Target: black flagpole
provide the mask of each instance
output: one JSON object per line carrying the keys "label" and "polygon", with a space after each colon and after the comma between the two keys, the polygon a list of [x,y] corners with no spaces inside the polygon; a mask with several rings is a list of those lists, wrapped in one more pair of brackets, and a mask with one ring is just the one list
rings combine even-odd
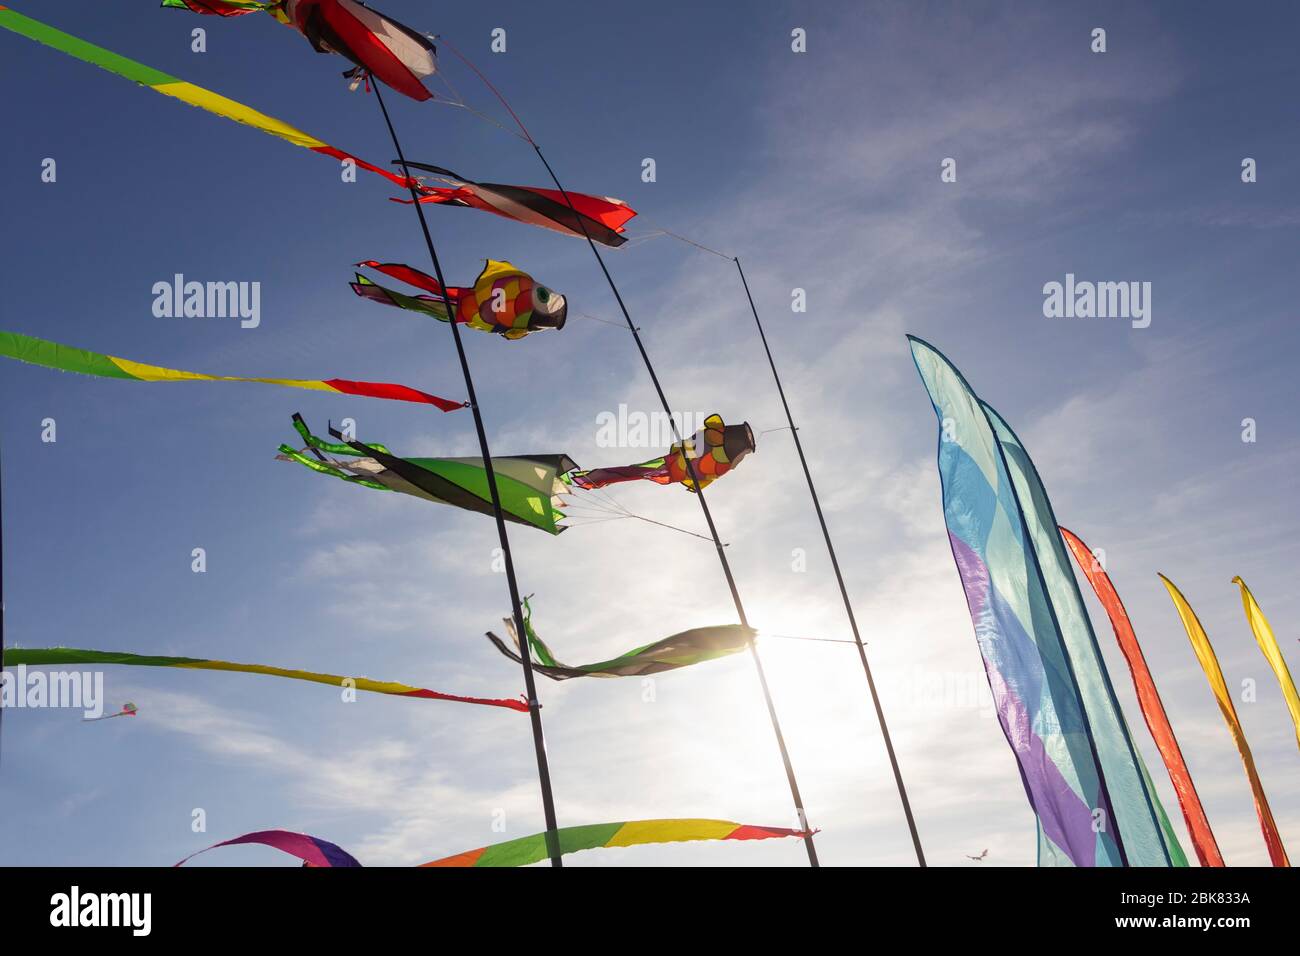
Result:
{"label": "black flagpole", "polygon": [[771,350],[738,257],[733,257],[748,299],[790,428],[835,575],[863,668],[919,864],[923,868],[927,866],[915,821],[865,650],[836,554],[811,473]]}
{"label": "black flagpole", "polygon": [[[678,442],[683,442],[671,409],[640,336],[617,287],[585,225],[582,215],[577,210],[537,143],[529,140],[558,190],[563,195],[604,275],[638,347],[639,352]],[[751,634],[747,638],[747,645],[755,666],[795,807],[800,828],[807,833],[804,841],[810,865],[815,868],[819,866],[811,829],[808,824],[803,802],[763,666]],[[698,498],[741,624],[748,629],[747,616],[725,552],[714,523],[691,456],[683,455]]]}
{"label": "black flagpole", "polygon": [[[460,363],[481,451],[508,582],[516,631],[522,644],[520,656],[522,663],[545,818],[547,847],[553,868],[563,866],[557,832],[557,824],[548,762],[527,634],[500,497],[483,421],[476,397],[472,376],[454,313],[449,313],[449,322]],[[379,82],[374,80],[374,90],[404,173],[438,282],[444,290],[449,287],[444,278],[423,209],[395,130],[383,101]]]}

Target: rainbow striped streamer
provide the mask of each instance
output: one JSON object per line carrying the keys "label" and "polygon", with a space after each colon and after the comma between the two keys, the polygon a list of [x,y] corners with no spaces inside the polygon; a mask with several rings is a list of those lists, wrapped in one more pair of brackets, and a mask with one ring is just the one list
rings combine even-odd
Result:
{"label": "rainbow striped streamer", "polygon": [[[556,830],[562,853],[567,854],[589,849],[710,840],[758,840],[790,837],[807,838],[807,831],[742,824],[712,819],[659,819],[570,827]],[[180,866],[194,857],[220,847],[244,844],[256,844],[272,847],[300,859],[309,866],[332,867],[362,866],[353,857],[334,844],[310,835],[283,830],[266,830],[247,834],[215,844],[188,856],[174,866]],[[469,851],[423,864],[422,867],[513,867],[529,865],[547,859],[546,834],[542,833]]]}
{"label": "rainbow striped streamer", "polygon": [[18,333],[0,331],[0,356],[44,367],[91,376],[150,382],[205,381],[264,383],[302,389],[434,405],[446,413],[462,408],[465,404],[436,396],[399,384],[366,382],[342,379],[308,380],[211,375],[161,367],[76,348]]}
{"label": "rainbow striped streamer", "polygon": [[53,648],[5,648],[3,665],[7,668],[19,665],[114,665],[164,667],[259,674],[341,687],[346,679],[357,690],[403,697],[449,701],[506,708],[527,714],[529,708],[523,700],[482,698],[447,694],[428,689],[395,682],[381,681],[255,664],[244,664],[220,660],[167,656],[148,656],[128,653],[57,647]]}
{"label": "rainbow striped streamer", "polygon": [[73,57],[180,101],[280,138],[294,145],[340,160],[351,160],[359,167],[380,175],[404,189],[418,182],[362,160],[284,122],[236,101],[88,42],[0,5],[0,26]]}
{"label": "rainbow striped streamer", "polygon": [[[750,825],[712,819],[657,819],[561,828],[557,830],[562,855],[591,849],[708,840],[755,840],[790,837],[806,838],[807,831]],[[514,840],[475,849],[427,863],[422,867],[513,867],[529,865],[548,859],[545,832]]]}

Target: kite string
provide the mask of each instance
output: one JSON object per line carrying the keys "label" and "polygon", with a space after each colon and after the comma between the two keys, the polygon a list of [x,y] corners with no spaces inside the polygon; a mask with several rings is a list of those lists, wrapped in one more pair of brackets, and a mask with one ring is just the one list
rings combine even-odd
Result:
{"label": "kite string", "polygon": [[571,314],[590,320],[613,326],[623,331],[627,331],[626,327],[623,323],[613,320],[607,319],[592,315],[576,310],[571,310]]}
{"label": "kite string", "polygon": [[[666,236],[695,247],[700,250],[728,261],[735,261],[735,256],[729,255],[688,237],[662,227],[658,227],[651,232],[629,239],[629,243],[648,240],[662,236]],[[649,225],[654,226],[652,222],[641,217],[642,221]]]}
{"label": "kite string", "polygon": [[[518,115],[501,92],[474,63],[463,54],[443,34],[435,37],[471,70],[490,91],[507,111],[518,126],[524,139],[536,149],[537,144]],[[700,242],[668,229],[658,227],[653,232],[640,236],[628,238],[628,244],[633,244],[662,236],[666,236],[695,247],[700,250],[726,260],[735,261],[735,256],[729,255]],[[444,74],[440,74],[443,80],[461,102],[453,105],[459,105],[512,135],[518,135],[489,117],[465,105],[463,97]],[[655,225],[642,216],[642,221],[651,226]]]}
{"label": "kite string", "polygon": [[454,101],[435,96],[436,101],[445,105],[460,108],[505,132],[510,135],[528,142],[526,138],[498,121],[494,118],[468,105],[464,97],[446,74],[440,71],[437,75],[455,97]]}
{"label": "kite string", "polygon": [[437,36],[439,41],[467,66],[471,69],[474,73],[494,95],[507,111],[518,126],[526,141],[532,145],[536,146],[535,142],[522,121],[509,104],[507,100],[485,75],[444,36]]}
{"label": "kite string", "polygon": [[[584,498],[589,495],[600,499],[599,501],[587,500],[575,504],[565,503],[564,508],[566,514],[573,514],[589,523],[596,523],[607,520],[635,519],[703,540],[712,541],[710,538],[677,526],[654,520],[633,511],[615,499],[608,492],[601,489],[590,489],[584,493]],[[608,517],[596,518],[581,514],[585,509]],[[730,546],[724,542],[724,547]]]}
{"label": "kite string", "polygon": [[794,640],[818,642],[856,645],[855,641],[847,639],[826,638],[803,636],[777,634],[763,631],[760,629],[759,634],[760,638],[764,637],[785,640]]}

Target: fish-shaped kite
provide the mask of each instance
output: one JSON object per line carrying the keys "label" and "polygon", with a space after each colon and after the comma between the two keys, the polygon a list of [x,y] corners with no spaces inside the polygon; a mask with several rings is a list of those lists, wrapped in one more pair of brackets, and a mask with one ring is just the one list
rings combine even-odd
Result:
{"label": "fish-shaped kite", "polygon": [[563,328],[567,317],[567,304],[564,296],[539,283],[510,263],[489,259],[471,288],[451,287],[444,290],[435,278],[406,265],[368,260],[358,263],[417,287],[433,295],[413,296],[378,285],[359,273],[351,286],[357,295],[380,303],[427,314],[445,322],[450,312],[455,314],[457,322],[478,330],[498,334],[509,340],[519,339],[539,330]]}
{"label": "fish-shaped kite", "polygon": [[581,489],[598,489],[612,484],[636,480],[647,480],[662,484],[680,484],[693,492],[697,490],[687,463],[689,457],[702,487],[707,486],[734,468],[756,448],[753,432],[748,423],[726,425],[720,415],[714,414],[705,419],[704,426],[693,437],[674,444],[666,456],[634,465],[571,472],[565,479]]}

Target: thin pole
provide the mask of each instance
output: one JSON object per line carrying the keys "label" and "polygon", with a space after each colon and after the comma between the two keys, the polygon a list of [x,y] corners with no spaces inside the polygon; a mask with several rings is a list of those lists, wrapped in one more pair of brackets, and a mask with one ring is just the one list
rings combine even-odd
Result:
{"label": "thin pole", "polygon": [[811,473],[768,341],[738,257],[733,257],[743,285],[776,385],[789,425],[838,585],[867,682],[913,843],[919,866],[923,868],[927,866],[918,832],[892,742],[852,606]]}
{"label": "thin pole", "polygon": [[[604,275],[630,330],[659,399],[679,443],[684,442],[671,409],[641,338],[617,287],[585,225],[582,215],[577,210],[537,143],[529,140],[559,192],[563,195]],[[804,841],[810,865],[815,868],[819,866],[811,829],[808,824],[803,802],[763,666],[751,634],[746,641],[757,673],[793,800],[800,827],[808,833]],[[719,559],[741,625],[748,628],[748,619],[731,569],[709,508],[691,456],[683,455]]]}
{"label": "thin pole", "polygon": [[[462,371],[483,460],[509,588],[516,631],[524,645],[521,657],[545,818],[547,847],[553,868],[559,868],[563,866],[557,832],[557,823],[538,699],[518,587],[497,483],[483,420],[476,396],[470,368],[455,315],[451,313],[449,322]],[[374,90],[404,173],[438,282],[443,289],[449,288],[444,277],[423,209],[401,146],[382,97],[379,82],[374,82]]]}

